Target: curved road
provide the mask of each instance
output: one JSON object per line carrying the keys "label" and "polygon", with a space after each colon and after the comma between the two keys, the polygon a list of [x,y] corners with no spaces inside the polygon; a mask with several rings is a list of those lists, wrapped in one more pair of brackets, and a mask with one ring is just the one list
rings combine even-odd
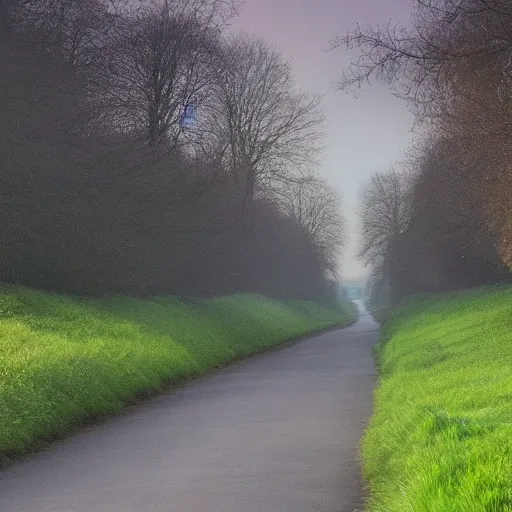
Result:
{"label": "curved road", "polygon": [[357,449],[360,436],[370,413],[374,371],[371,350],[378,337],[377,326],[363,311],[358,323],[347,328],[314,337],[274,353],[246,360],[193,383],[188,387],[136,407],[55,446],[50,450],[0,472],[0,512],[351,512],[361,509],[362,484],[360,480]]}

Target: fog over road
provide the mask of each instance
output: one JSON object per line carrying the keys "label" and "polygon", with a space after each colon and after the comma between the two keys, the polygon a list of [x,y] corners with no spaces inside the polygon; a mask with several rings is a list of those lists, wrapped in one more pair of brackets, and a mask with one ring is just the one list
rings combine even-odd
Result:
{"label": "fog over road", "polygon": [[357,323],[347,328],[316,336],[273,353],[253,358],[226,368],[185,388],[132,408],[125,413],[84,431],[39,455],[0,472],[0,512],[352,512],[361,508],[362,485],[359,476],[358,445],[362,430],[370,415],[374,368],[371,349],[378,337],[377,325],[364,311]]}

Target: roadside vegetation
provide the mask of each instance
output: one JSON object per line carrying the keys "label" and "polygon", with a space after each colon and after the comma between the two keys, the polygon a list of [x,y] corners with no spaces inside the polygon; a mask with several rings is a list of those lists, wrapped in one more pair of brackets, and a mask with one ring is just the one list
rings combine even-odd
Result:
{"label": "roadside vegetation", "polygon": [[370,485],[371,497],[367,509],[372,512],[503,512],[512,510],[512,414],[510,404],[512,393],[512,286],[483,288],[414,299],[393,311],[382,332],[382,341],[378,348],[380,383],[375,395],[375,412],[363,442],[364,471]]}
{"label": "roadside vegetation", "polygon": [[152,0],[131,3],[124,0],[0,0],[0,190],[3,198],[0,204],[0,284],[10,286],[0,291],[0,461],[31,451],[99,416],[113,412],[140,397],[309,332],[352,320],[355,310],[338,307],[338,265],[346,238],[340,196],[317,172],[323,148],[325,125],[320,98],[300,90],[287,59],[272,45],[257,37],[232,33],[231,26],[242,4],[237,0]]}
{"label": "roadside vegetation", "polygon": [[383,81],[406,102],[414,116],[417,136],[402,161],[373,175],[361,190],[359,208],[361,231],[359,258],[372,269],[366,292],[372,309],[381,309],[413,294],[442,292],[512,282],[512,190],[510,117],[512,113],[512,81],[510,73],[512,14],[510,0],[411,0],[411,14],[408,22],[391,22],[382,27],[360,24],[350,33],[334,41],[332,46],[349,48],[354,58],[341,74],[339,87],[346,90],[360,87],[374,80]]}
{"label": "roadside vegetation", "polygon": [[103,415],[115,412],[138,398],[152,394],[167,386],[198,376],[228,362],[263,351],[280,343],[320,329],[351,322],[356,316],[354,306],[346,303],[336,307],[324,307],[308,301],[278,301],[255,295],[235,295],[208,300],[196,299],[180,299],[170,296],[144,300],[119,296],[105,299],[85,299],[36,291],[26,288],[12,287],[2,290],[0,297],[0,462],[39,448],[47,442],[65,435],[74,428]]}
{"label": "roadside vegetation", "polygon": [[114,294],[142,297],[164,295],[212,297],[244,293],[323,302],[335,296],[338,263],[346,236],[339,194],[317,173],[324,141],[324,118],[319,97],[301,91],[293,76],[291,65],[272,45],[256,37],[233,33],[230,27],[241,3],[236,0],[148,0],[140,3],[121,0],[0,0],[0,170],[0,217],[0,281],[45,290],[98,297]]}
{"label": "roadside vegetation", "polygon": [[512,417],[510,405],[512,394],[512,175],[510,168],[512,85],[510,70],[512,13],[508,0],[412,0],[410,20],[378,26],[359,25],[350,33],[334,41],[332,46],[349,48],[354,58],[340,75],[340,89],[358,89],[374,79],[385,83],[407,103],[415,118],[416,137],[402,161],[371,176],[361,190],[358,212],[360,221],[359,259],[372,268],[365,292],[366,304],[383,327],[379,349],[380,383],[375,395],[375,413],[363,442],[362,453],[371,496],[367,509],[372,512],[512,512]]}

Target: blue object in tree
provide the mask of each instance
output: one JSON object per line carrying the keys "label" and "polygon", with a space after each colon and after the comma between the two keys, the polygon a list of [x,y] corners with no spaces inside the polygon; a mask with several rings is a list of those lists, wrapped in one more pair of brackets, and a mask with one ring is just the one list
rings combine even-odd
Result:
{"label": "blue object in tree", "polygon": [[190,103],[185,106],[184,111],[182,115],[181,114],[180,124],[182,128],[189,128],[194,126],[196,122],[196,109],[197,111],[195,104]]}

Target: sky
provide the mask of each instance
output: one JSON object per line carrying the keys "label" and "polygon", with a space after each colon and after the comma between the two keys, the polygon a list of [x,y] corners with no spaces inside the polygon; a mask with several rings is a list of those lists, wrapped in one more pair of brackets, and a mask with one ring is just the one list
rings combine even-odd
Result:
{"label": "sky", "polygon": [[412,139],[413,117],[404,102],[396,98],[384,84],[376,83],[365,89],[357,96],[336,90],[335,83],[352,56],[344,49],[340,48],[331,52],[326,52],[330,41],[337,35],[341,36],[352,30],[356,24],[386,25],[390,21],[408,21],[412,0],[246,0],[239,17],[232,23],[232,30],[256,35],[275,45],[291,63],[297,84],[303,90],[322,94],[324,110],[328,119],[326,149],[318,169],[320,174],[341,193],[343,200],[343,213],[348,225],[349,242],[340,265],[342,277],[347,280],[363,277],[369,272],[355,258],[358,235],[356,210],[358,193],[362,185],[375,171],[382,170],[401,160]]}

